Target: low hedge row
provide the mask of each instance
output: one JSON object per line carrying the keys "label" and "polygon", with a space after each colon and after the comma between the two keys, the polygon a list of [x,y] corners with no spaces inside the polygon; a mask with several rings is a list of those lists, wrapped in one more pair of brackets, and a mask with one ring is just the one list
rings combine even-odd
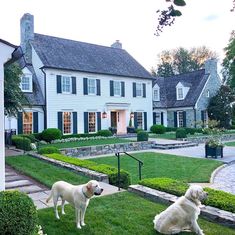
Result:
{"label": "low hedge row", "polygon": [[[78,166],[90,169],[98,172],[103,173],[108,175],[110,184],[117,186],[118,186],[118,169],[114,167],[104,164],[98,164],[94,162],[87,160],[79,160],[81,159],[65,156],[61,154],[54,153],[52,154],[46,154],[44,155],[50,158],[68,163]],[[130,184],[130,175],[127,171],[121,170],[120,175],[120,187],[125,188],[127,188]]]}
{"label": "low hedge row", "polygon": [[21,149],[27,151],[31,150],[31,140],[28,138],[20,136],[13,136],[12,139],[12,143],[15,147],[16,145],[16,148]]}
{"label": "low hedge row", "polygon": [[[180,196],[184,195],[189,186],[190,185],[184,182],[172,179],[166,178],[151,178],[149,179],[145,179],[139,182],[139,184],[155,189],[169,193],[179,196]],[[235,213],[235,195],[219,190],[216,190],[207,187],[203,189],[208,193],[208,198],[202,203],[209,206],[217,207],[215,208],[217,208]]]}

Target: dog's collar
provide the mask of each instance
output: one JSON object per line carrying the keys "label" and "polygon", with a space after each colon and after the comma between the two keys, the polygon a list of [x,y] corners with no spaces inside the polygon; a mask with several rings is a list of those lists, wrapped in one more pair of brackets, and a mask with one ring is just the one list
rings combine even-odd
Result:
{"label": "dog's collar", "polygon": [[186,195],[185,197],[186,199],[193,203],[197,205],[197,202],[196,201],[191,199],[192,198],[188,198]]}
{"label": "dog's collar", "polygon": [[88,199],[90,199],[89,195],[88,197],[87,195],[83,190],[83,189],[82,187],[82,192],[84,196]]}

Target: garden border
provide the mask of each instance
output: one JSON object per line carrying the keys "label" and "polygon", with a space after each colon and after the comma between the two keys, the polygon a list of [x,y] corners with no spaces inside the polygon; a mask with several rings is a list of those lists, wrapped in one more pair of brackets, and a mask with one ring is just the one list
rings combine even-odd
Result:
{"label": "garden border", "polygon": [[[135,193],[141,196],[149,199],[153,201],[160,202],[169,205],[173,203],[177,200],[178,197],[174,195],[144,186],[140,185],[131,185],[128,187],[128,191],[131,192]],[[221,210],[217,208],[209,206],[204,206],[206,207],[201,208],[201,213],[200,215],[204,218],[208,220],[228,227],[235,228],[235,214],[224,210]]]}

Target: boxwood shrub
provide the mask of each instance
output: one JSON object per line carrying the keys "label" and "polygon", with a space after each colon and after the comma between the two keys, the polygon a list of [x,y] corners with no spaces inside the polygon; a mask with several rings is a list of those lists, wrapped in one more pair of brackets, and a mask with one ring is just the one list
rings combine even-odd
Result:
{"label": "boxwood shrub", "polygon": [[51,142],[52,140],[61,139],[62,135],[62,134],[61,130],[60,130],[56,128],[49,128],[44,130],[43,130],[42,134],[40,135],[42,135],[42,139],[48,142]]}
{"label": "boxwood shrub", "polygon": [[90,137],[94,137],[98,136],[98,133],[94,133],[90,134],[89,133],[86,133],[82,134],[78,134],[64,135],[63,134],[62,139],[73,138],[81,138]]}
{"label": "boxwood shrub", "polygon": [[32,134],[20,134],[16,136],[20,137],[24,137],[30,139],[31,143],[35,143],[36,141],[36,139],[34,135]]}
{"label": "boxwood shrub", "polygon": [[[148,178],[150,179],[145,179],[139,182],[139,184],[155,189],[173,194],[179,196],[180,196],[184,195],[186,191],[189,186],[190,185],[184,182],[172,179],[166,178]],[[217,190],[210,188],[207,187],[203,189],[208,193],[208,198],[202,203],[209,206],[212,206],[217,208],[235,213],[235,195],[219,190]]]}
{"label": "boxwood shrub", "polygon": [[166,132],[174,132],[178,129],[176,127],[165,127]]}
{"label": "boxwood shrub", "polygon": [[187,137],[187,133],[185,129],[183,128],[178,128],[176,131],[176,138],[186,138]]}
{"label": "boxwood shrub", "polygon": [[29,138],[19,136],[15,135],[17,136],[13,136],[12,139],[12,143],[15,147],[16,145],[16,148],[21,149],[26,151],[30,151],[31,149],[31,145],[30,147],[31,142]]}
{"label": "boxwood shrub", "polygon": [[141,131],[137,132],[137,141],[148,141],[148,133],[144,131]]}
{"label": "boxwood shrub", "polygon": [[35,235],[37,231],[37,227],[38,219],[36,208],[31,198],[30,198],[25,194],[18,191],[2,191],[0,194],[0,234],[5,235],[3,234],[16,235]]}
{"label": "boxwood shrub", "polygon": [[97,133],[98,136],[102,136],[107,137],[113,136],[112,132],[109,130],[99,130]]}
{"label": "boxwood shrub", "polygon": [[164,134],[166,131],[165,126],[161,125],[160,125],[155,124],[151,126],[150,130],[152,133],[159,134]]}
{"label": "boxwood shrub", "polygon": [[[52,154],[43,154],[46,156],[50,158],[65,162],[78,166],[86,168],[102,173],[107,174],[109,178],[109,183],[113,185],[118,186],[118,169],[109,165],[103,164],[98,164],[94,162],[87,160],[82,160],[77,158],[65,156],[61,154],[54,153]],[[122,170],[121,169],[120,176],[120,187],[125,188],[127,188],[130,184],[130,176],[129,172]]]}
{"label": "boxwood shrub", "polygon": [[51,146],[46,146],[48,147],[43,147],[38,150],[38,153],[41,154],[49,154],[56,153],[60,153],[59,149],[55,147]]}

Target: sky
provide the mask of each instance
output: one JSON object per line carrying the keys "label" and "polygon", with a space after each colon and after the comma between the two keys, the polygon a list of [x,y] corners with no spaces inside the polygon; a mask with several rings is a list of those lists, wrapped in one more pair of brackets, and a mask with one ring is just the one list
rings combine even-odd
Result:
{"label": "sky", "polygon": [[231,31],[235,29],[235,12],[230,12],[232,5],[232,0],[186,0],[187,6],[181,8],[183,15],[177,19],[173,26],[165,28],[163,33],[158,37],[154,35],[157,24],[157,16],[156,11],[167,7],[165,0],[66,0],[2,0],[0,7],[0,38],[17,45],[20,45],[20,19],[24,13],[29,13],[34,15],[34,28],[36,33],[44,34],[107,46],[109,46],[117,40],[120,40],[124,49],[128,52],[149,71],[157,65],[157,55],[164,50],[174,49],[180,47],[190,48],[204,45],[218,53],[221,61],[224,56],[223,48],[225,48],[228,43]]}

